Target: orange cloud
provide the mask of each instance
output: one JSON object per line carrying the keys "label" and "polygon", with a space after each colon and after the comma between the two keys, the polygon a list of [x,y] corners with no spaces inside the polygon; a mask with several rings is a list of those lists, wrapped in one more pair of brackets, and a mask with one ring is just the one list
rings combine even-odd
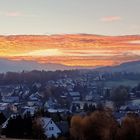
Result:
{"label": "orange cloud", "polygon": [[36,61],[40,63],[58,63],[67,65],[78,66],[102,66],[118,64],[129,61],[136,60],[140,60],[140,37],[139,35],[133,36],[100,36],[96,35],[76,34],[72,34],[70,35],[54,35],[46,36],[48,35],[42,36],[0,36],[0,57],[2,58],[6,58],[14,60],[32,60]]}

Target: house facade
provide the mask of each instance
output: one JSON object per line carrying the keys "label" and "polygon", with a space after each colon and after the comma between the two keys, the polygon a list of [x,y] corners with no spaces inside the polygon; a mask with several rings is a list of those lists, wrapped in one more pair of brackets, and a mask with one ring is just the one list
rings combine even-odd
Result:
{"label": "house facade", "polygon": [[43,117],[41,118],[40,119],[41,123],[44,130],[45,135],[49,138],[53,137],[53,136],[57,138],[59,135],[60,133],[61,135],[61,131],[55,123],[51,118]]}

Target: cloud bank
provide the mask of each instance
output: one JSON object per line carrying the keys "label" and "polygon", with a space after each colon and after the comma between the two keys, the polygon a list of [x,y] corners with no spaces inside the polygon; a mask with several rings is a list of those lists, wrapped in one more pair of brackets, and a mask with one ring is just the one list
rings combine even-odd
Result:
{"label": "cloud bank", "polygon": [[103,66],[119,64],[124,62],[136,60],[140,60],[140,35],[128,36],[102,36],[98,35],[80,34],[71,34],[67,35],[54,35],[46,36],[48,35],[36,36],[22,36],[24,35],[18,36],[0,36],[0,57],[2,58],[6,58],[14,60],[32,60],[36,61],[40,63],[57,63],[72,66]]}

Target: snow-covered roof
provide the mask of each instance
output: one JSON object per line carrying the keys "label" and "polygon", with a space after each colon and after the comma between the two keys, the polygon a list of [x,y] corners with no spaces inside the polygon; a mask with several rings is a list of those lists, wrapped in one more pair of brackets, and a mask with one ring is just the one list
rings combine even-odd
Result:
{"label": "snow-covered roof", "polygon": [[80,93],[78,92],[69,92],[70,96],[80,96]]}
{"label": "snow-covered roof", "polygon": [[45,117],[41,117],[40,119],[43,126],[44,129],[49,123],[52,119],[50,118]]}
{"label": "snow-covered roof", "polygon": [[50,109],[52,108],[48,109],[48,112],[52,113],[63,112],[66,110],[62,109]]}
{"label": "snow-covered roof", "polygon": [[11,115],[2,125],[2,127],[3,129],[7,127],[8,123],[8,122],[10,119],[11,118],[17,116],[19,114],[11,114]]}

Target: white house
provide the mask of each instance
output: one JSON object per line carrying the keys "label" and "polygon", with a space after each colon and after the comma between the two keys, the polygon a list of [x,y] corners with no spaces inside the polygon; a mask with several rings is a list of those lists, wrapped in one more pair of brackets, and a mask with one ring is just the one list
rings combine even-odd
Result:
{"label": "white house", "polygon": [[69,97],[70,97],[72,101],[79,101],[81,97],[79,92],[69,92]]}
{"label": "white house", "polygon": [[37,108],[35,107],[30,107],[26,106],[22,108],[24,110],[22,114],[23,116],[27,114],[28,113],[30,113],[31,116],[35,116],[34,115],[37,110]]}
{"label": "white house", "polygon": [[53,136],[56,137],[60,136],[58,135],[61,134],[61,131],[55,123],[51,118],[43,117],[41,118],[40,119],[41,123],[43,128],[45,132],[44,132],[47,137],[50,138]]}

